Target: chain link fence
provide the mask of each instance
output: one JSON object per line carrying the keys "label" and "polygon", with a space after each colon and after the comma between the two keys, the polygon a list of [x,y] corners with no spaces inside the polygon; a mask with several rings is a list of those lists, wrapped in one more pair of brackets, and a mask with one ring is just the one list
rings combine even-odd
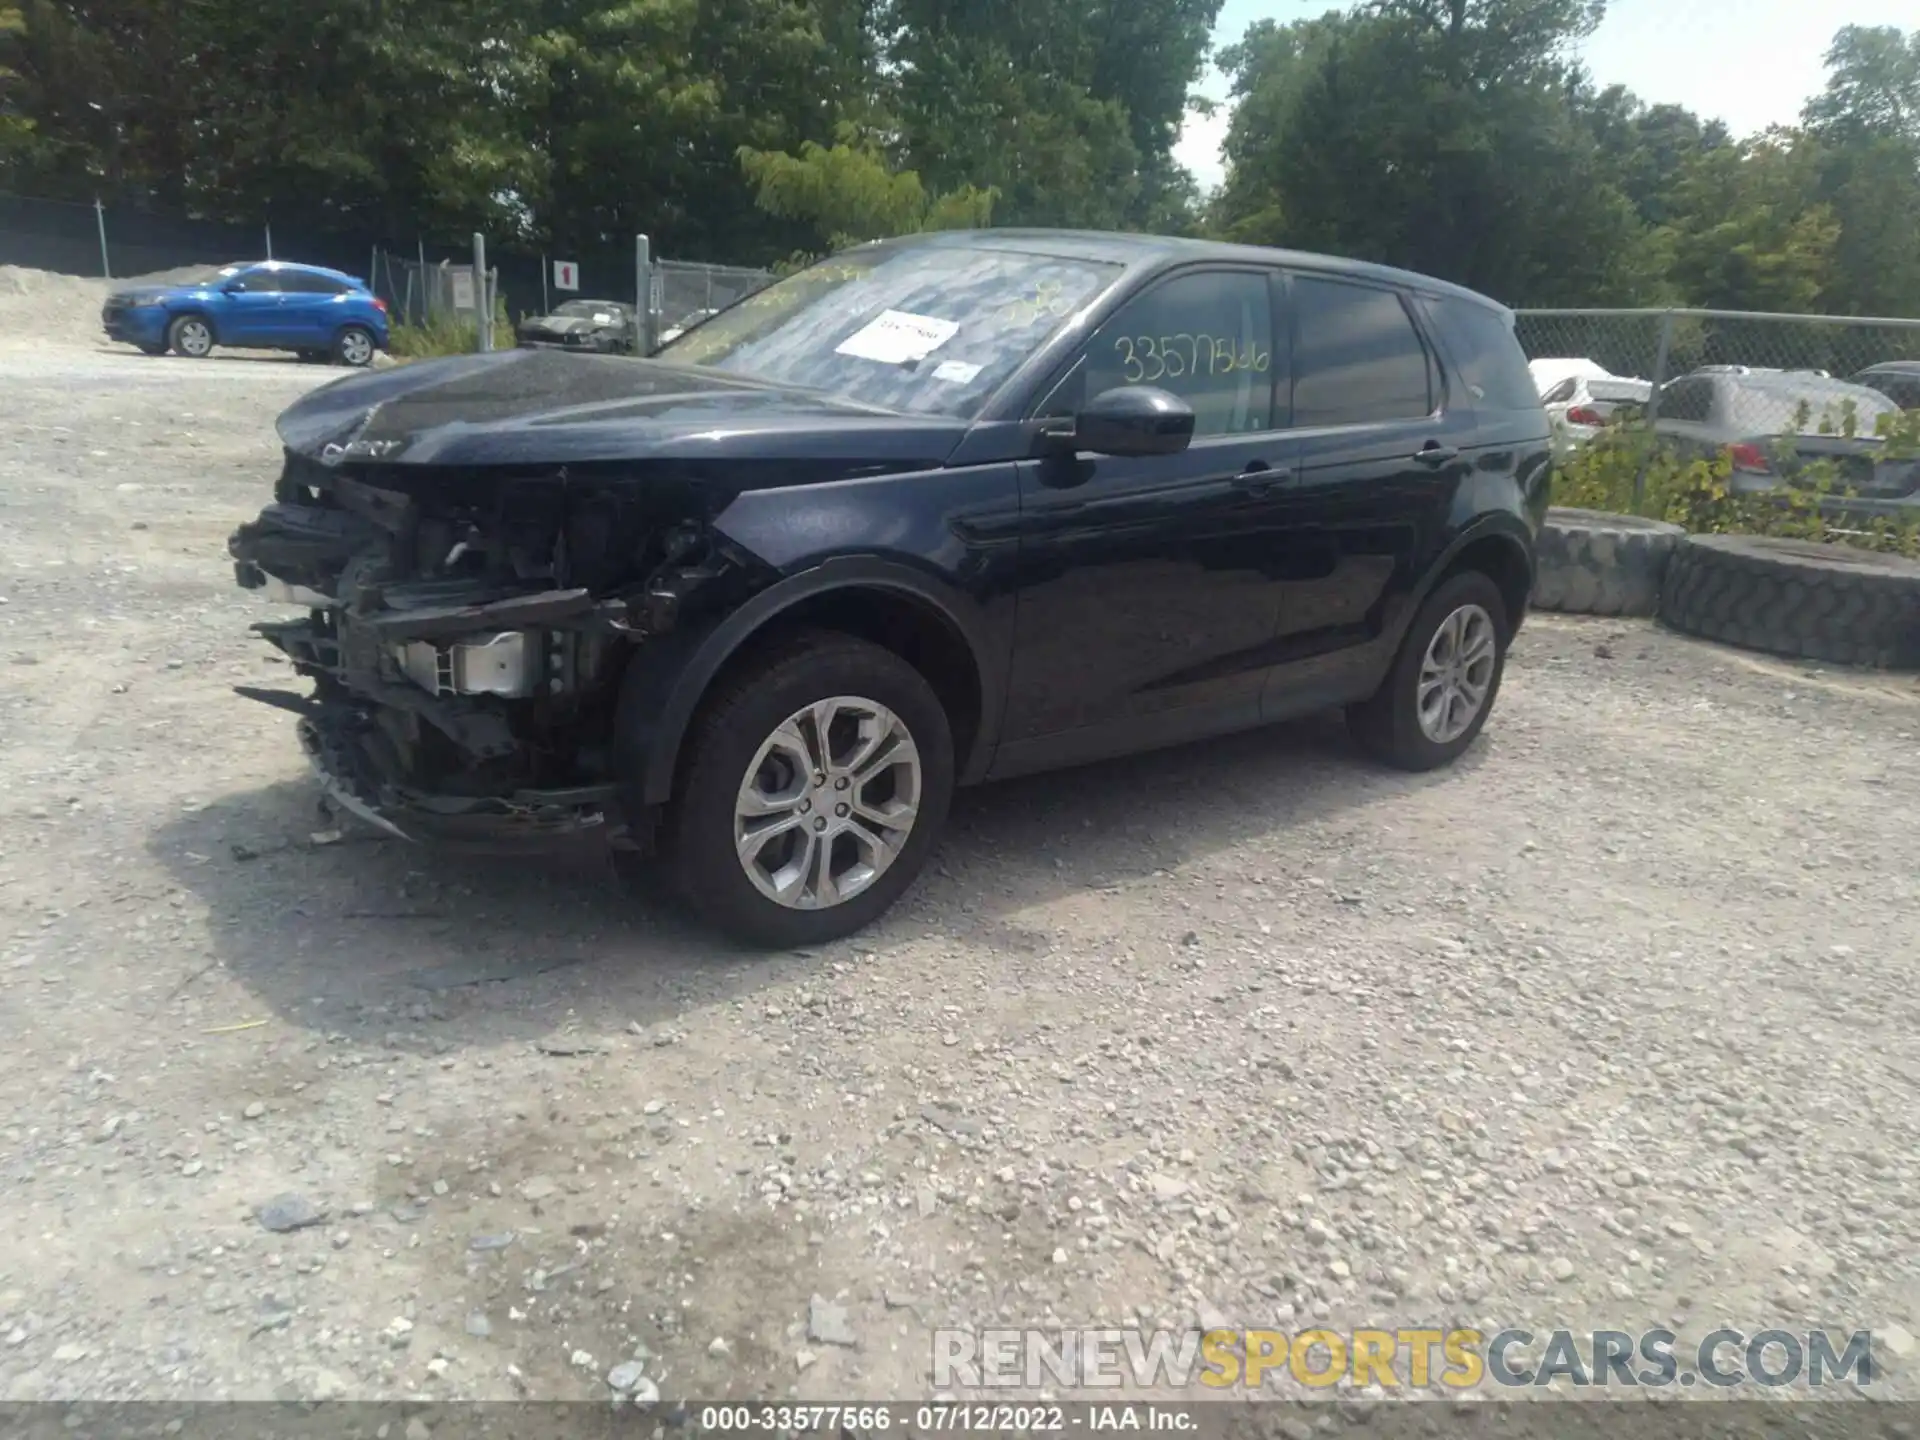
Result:
{"label": "chain link fence", "polygon": [[1586,412],[1572,423],[1576,434],[1587,417],[1709,427],[1724,432],[1728,442],[1789,434],[1812,435],[1852,429],[1861,436],[1874,435],[1882,416],[1920,407],[1920,320],[1781,315],[1700,310],[1521,310],[1515,327],[1552,415],[1561,421],[1569,411]]}
{"label": "chain link fence", "polygon": [[1515,325],[1554,430],[1559,460],[1558,503],[1661,515],[1704,528],[1728,526],[1821,536],[1828,526],[1897,525],[1906,533],[1920,517],[1920,320],[1677,310],[1521,310]]}
{"label": "chain link fence", "polygon": [[649,312],[652,319],[654,344],[661,343],[770,284],[775,277],[770,272],[748,268],[692,262],[663,260],[653,263]]}

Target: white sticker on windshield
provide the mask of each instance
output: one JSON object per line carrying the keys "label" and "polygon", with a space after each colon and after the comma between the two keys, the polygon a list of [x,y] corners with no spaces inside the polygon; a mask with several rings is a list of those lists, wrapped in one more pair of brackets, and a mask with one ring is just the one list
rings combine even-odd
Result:
{"label": "white sticker on windshield", "polygon": [[960,384],[966,384],[972,382],[982,370],[982,365],[964,361],[950,360],[939,364],[932,373],[932,378],[938,381]]}
{"label": "white sticker on windshield", "polygon": [[893,365],[902,365],[919,361],[951,339],[959,327],[957,322],[892,310],[887,310],[836,347],[836,353]]}

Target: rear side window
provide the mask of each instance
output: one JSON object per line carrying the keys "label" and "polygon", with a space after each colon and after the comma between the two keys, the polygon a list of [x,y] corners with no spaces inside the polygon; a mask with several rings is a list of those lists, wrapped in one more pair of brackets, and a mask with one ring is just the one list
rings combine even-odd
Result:
{"label": "rear side window", "polygon": [[1678,421],[1703,422],[1708,419],[1712,400],[1712,382],[1707,380],[1681,380],[1666,386],[1661,399],[1660,414],[1662,418]]}
{"label": "rear side window", "polygon": [[1540,398],[1542,403],[1552,404],[1570,401],[1574,396],[1579,383],[1578,378],[1569,378],[1562,381]]}
{"label": "rear side window", "polygon": [[1292,424],[1299,428],[1381,422],[1424,417],[1433,410],[1432,375],[1426,350],[1398,295],[1391,290],[1296,274],[1291,286],[1294,345]]}
{"label": "rear side window", "polygon": [[1542,404],[1525,355],[1506,316],[1492,307],[1456,297],[1428,298],[1425,303],[1476,409],[1523,411],[1538,409]]}
{"label": "rear side window", "polygon": [[347,287],[337,281],[321,275],[299,272],[285,272],[282,278],[282,289],[289,293],[325,295],[335,295],[345,293]]}

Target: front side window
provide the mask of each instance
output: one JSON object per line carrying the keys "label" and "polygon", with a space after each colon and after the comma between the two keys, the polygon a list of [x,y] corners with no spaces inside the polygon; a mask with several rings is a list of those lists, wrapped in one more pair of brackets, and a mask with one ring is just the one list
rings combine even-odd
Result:
{"label": "front side window", "polygon": [[264,267],[260,267],[243,273],[239,278],[244,282],[246,292],[252,294],[267,294],[298,293],[297,276],[290,273]]}
{"label": "front side window", "polygon": [[1167,279],[1127,301],[1096,332],[1076,370],[1047,406],[1052,413],[1068,413],[1107,390],[1139,385],[1168,391],[1194,409],[1196,436],[1258,432],[1272,428],[1275,363],[1269,281],[1264,274],[1251,271],[1195,272]]}
{"label": "front side window", "polygon": [[1292,424],[1301,428],[1374,423],[1422,418],[1435,408],[1429,355],[1399,296],[1391,290],[1316,277],[1296,276],[1291,287],[1294,335]]}
{"label": "front side window", "polygon": [[656,357],[667,362],[706,366],[754,378],[820,390],[863,404],[904,412],[970,418],[1049,337],[1123,272],[1116,264],[981,246],[920,244],[852,251],[776,282],[661,347]]}

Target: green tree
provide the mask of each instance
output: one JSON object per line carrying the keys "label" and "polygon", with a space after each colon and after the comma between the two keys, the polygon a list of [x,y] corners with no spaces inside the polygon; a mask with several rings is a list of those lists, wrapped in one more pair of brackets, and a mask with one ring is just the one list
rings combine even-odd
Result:
{"label": "green tree", "polygon": [[1229,177],[1214,216],[1217,227],[1236,238],[1322,250],[1390,263],[1452,279],[1517,303],[1626,303],[1658,298],[1663,286],[1661,246],[1609,172],[1592,129],[1581,121],[1569,47],[1595,23],[1600,7],[1585,0],[1378,0],[1354,13],[1290,27],[1258,27],[1227,55],[1242,102],[1228,136]]}
{"label": "green tree", "polygon": [[1674,188],[1674,279],[1689,304],[1707,308],[1794,312],[1814,310],[1822,298],[1841,229],[1833,211],[1817,194],[1822,158],[1818,145],[1803,133],[1779,128],[1745,144],[1703,152],[1687,163]]}
{"label": "green tree", "polygon": [[813,225],[830,250],[838,250],[876,239],[922,231],[984,227],[990,220],[996,192],[968,187],[940,195],[930,194],[916,171],[893,171],[877,145],[854,135],[849,127],[831,147],[805,141],[798,155],[742,147],[738,158],[754,186],[758,204],[771,214]]}
{"label": "green tree", "polygon": [[1839,31],[1825,58],[1829,72],[1826,89],[1806,106],[1806,125],[1824,146],[1818,188],[1839,226],[1823,303],[1842,313],[1920,317],[1920,138],[1920,29],[1907,36],[1892,28],[1847,27]]}

